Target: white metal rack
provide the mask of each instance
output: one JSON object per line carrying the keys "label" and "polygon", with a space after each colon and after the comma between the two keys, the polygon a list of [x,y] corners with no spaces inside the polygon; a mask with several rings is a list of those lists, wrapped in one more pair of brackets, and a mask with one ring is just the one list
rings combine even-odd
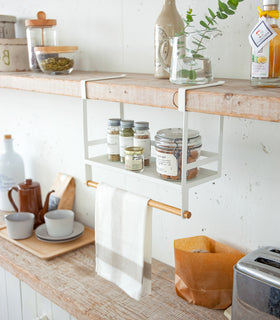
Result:
{"label": "white metal rack", "polygon": [[[199,167],[198,175],[194,178],[189,180],[183,178],[181,182],[171,181],[167,181],[160,178],[156,171],[156,165],[153,158],[150,166],[145,168],[144,172],[140,174],[125,170],[122,163],[109,161],[105,155],[89,157],[89,147],[107,143],[105,139],[88,140],[88,135],[87,93],[86,84],[89,81],[107,80],[108,79],[125,77],[125,75],[111,77],[90,79],[81,81],[81,89],[83,109],[83,129],[84,151],[85,175],[86,182],[88,186],[97,187],[98,183],[92,180],[92,166],[105,171],[110,170],[120,172],[127,176],[137,176],[141,181],[145,181],[154,185],[165,185],[169,187],[175,188],[180,192],[181,198],[181,209],[176,208],[156,201],[150,200],[148,204],[152,206],[186,218],[190,218],[191,214],[188,209],[189,205],[189,188],[211,181],[221,176],[222,160],[223,125],[224,121],[224,117],[220,116],[219,138],[218,145],[218,153],[215,153],[202,150],[200,159],[192,163],[187,163],[188,133],[188,116],[189,112],[185,110],[186,102],[186,91],[202,87],[222,85],[224,81],[203,85],[179,88],[178,93],[178,111],[182,113],[183,122],[182,127],[183,127],[182,162],[182,176],[187,176],[187,171],[193,168]],[[201,167],[214,162],[217,162],[217,170],[211,170]],[[120,101],[119,106],[119,114],[121,119],[124,119],[124,105]]]}

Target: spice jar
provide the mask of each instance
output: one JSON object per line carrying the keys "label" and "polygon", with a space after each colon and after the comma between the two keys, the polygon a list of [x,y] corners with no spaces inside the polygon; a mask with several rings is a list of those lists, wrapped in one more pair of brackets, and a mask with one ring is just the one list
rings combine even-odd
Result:
{"label": "spice jar", "polygon": [[47,46],[56,46],[56,32],[55,28],[56,24],[56,19],[46,19],[46,13],[40,10],[37,14],[37,20],[25,20],[27,38],[28,46],[29,64],[31,71],[40,71],[39,65],[38,65],[35,54],[34,47]]}
{"label": "spice jar", "polygon": [[125,161],[125,148],[129,147],[133,147],[133,141],[134,131],[133,129],[134,125],[134,121],[132,120],[121,120],[121,126],[119,135],[120,151],[120,159],[123,164]]}
{"label": "spice jar", "polygon": [[149,129],[149,123],[147,122],[135,122],[134,133],[134,146],[141,147],[144,149],[144,165],[146,166],[150,165],[151,149],[151,141]]}
{"label": "spice jar", "polygon": [[120,120],[121,119],[108,119],[107,136],[107,148],[108,160],[113,161],[120,161],[120,155],[119,140]]}
{"label": "spice jar", "polygon": [[125,148],[125,169],[136,172],[143,172],[144,168],[144,149],[141,147],[129,147]]}
{"label": "spice jar", "polygon": [[[158,131],[155,137],[156,148],[156,167],[157,171],[163,179],[172,180],[181,180],[182,156],[182,136],[183,132],[181,128],[169,128],[167,129],[163,129]],[[199,131],[193,130],[188,130],[188,137],[187,160],[188,164],[194,162],[199,158],[202,144],[201,143],[201,137]],[[194,168],[187,171],[187,179],[190,179],[196,177],[198,173],[198,168]]]}
{"label": "spice jar", "polygon": [[1,15],[0,16],[0,38],[8,39],[15,38],[15,28],[16,18],[15,16]]}

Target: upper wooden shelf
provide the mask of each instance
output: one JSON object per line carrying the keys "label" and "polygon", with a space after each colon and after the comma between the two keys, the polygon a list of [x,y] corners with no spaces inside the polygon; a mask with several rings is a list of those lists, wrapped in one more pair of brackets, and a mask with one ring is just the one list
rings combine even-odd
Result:
{"label": "upper wooden shelf", "polygon": [[[186,110],[196,112],[269,121],[280,122],[280,88],[255,88],[250,86],[250,82],[246,80],[222,79],[226,81],[223,86],[191,90],[186,93]],[[106,80],[94,81],[87,84],[88,99],[122,102],[132,104],[149,106],[163,108],[176,109],[178,97],[178,89],[180,86],[171,84],[168,80],[161,80],[155,79],[151,74],[127,74],[125,78]],[[122,73],[92,72],[74,71],[71,75],[65,75],[51,76],[40,73],[23,72],[13,73],[0,72],[0,87],[14,89],[44,93],[63,95],[75,97],[81,97],[81,90],[80,81],[82,80],[117,75]]]}

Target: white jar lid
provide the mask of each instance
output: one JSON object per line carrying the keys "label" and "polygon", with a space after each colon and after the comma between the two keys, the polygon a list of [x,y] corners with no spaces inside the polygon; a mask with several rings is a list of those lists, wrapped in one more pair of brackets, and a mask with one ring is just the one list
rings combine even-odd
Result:
{"label": "white jar lid", "polygon": [[273,5],[279,5],[279,0],[263,0],[263,4],[264,6]]}
{"label": "white jar lid", "polygon": [[16,22],[16,18],[15,16],[1,15],[0,16],[0,22],[10,22],[14,23]]}

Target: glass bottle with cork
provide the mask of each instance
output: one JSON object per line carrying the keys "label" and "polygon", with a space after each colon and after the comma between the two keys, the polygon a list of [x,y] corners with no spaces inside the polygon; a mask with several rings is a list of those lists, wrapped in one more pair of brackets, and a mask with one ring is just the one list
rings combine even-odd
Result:
{"label": "glass bottle with cork", "polygon": [[120,132],[119,134],[120,154],[120,160],[123,164],[125,161],[125,149],[128,147],[133,147],[133,143],[134,131],[133,126],[134,128],[134,121],[132,120],[121,120],[120,124],[121,124]]}
{"label": "glass bottle with cork", "polygon": [[263,11],[259,6],[258,8],[260,20],[248,37],[252,48],[251,84],[254,86],[280,87],[280,30],[278,25],[279,13],[279,0],[263,0]]}

